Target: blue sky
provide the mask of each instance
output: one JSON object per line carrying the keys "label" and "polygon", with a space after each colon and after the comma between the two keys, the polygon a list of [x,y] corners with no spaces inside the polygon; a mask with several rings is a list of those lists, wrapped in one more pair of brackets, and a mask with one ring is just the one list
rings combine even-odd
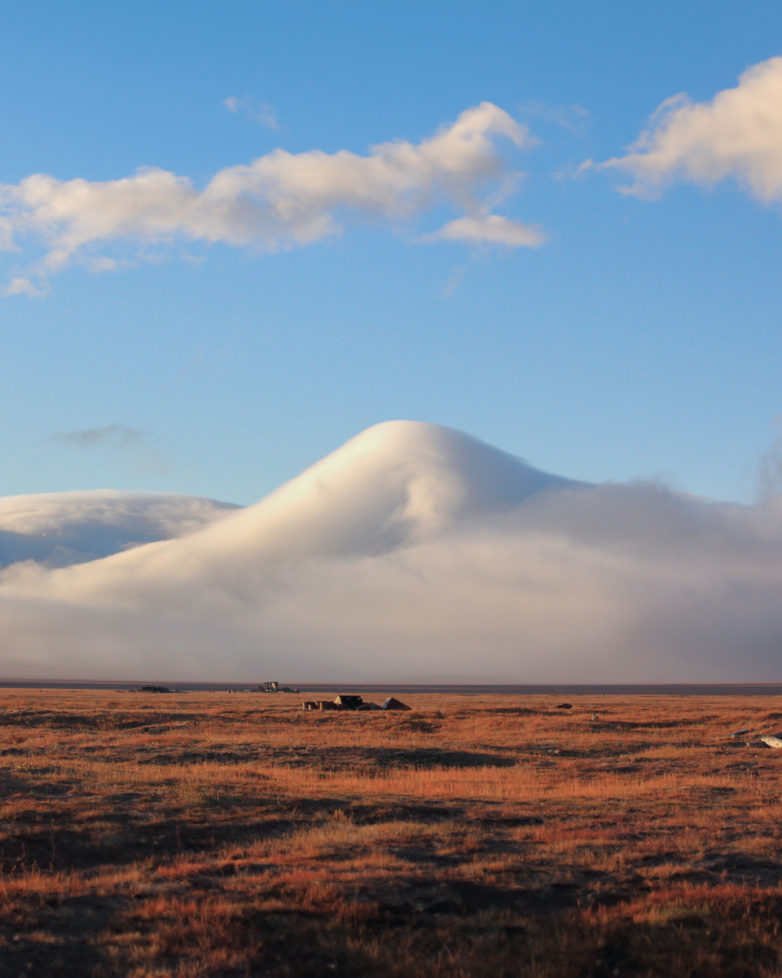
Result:
{"label": "blue sky", "polygon": [[190,492],[251,503],[368,425],[396,417],[458,427],[553,472],[594,481],[655,477],[692,492],[740,501],[753,498],[758,461],[773,443],[782,406],[782,358],[779,195],[751,193],[731,176],[715,181],[673,179],[654,200],[617,192],[642,171],[592,168],[576,175],[580,163],[622,157],[663,101],[682,92],[705,104],[782,50],[782,10],[778,4],[674,3],[191,3],[6,3],[0,40],[0,184],[13,188],[35,173],[61,180],[117,181],[149,166],[187,177],[198,191],[224,169],[247,164],[274,151],[369,154],[371,146],[400,139],[416,146],[481,102],[491,102],[531,132],[519,148],[503,134],[492,137],[492,153],[506,173],[525,171],[514,191],[495,203],[501,175],[468,188],[516,227],[541,226],[547,239],[536,248],[428,238],[472,211],[441,195],[400,215],[333,207],[341,232],[276,251],[178,234],[97,240],[62,263],[46,265],[47,241],[26,232],[10,200],[16,249],[0,252],[0,283],[30,282],[0,299],[2,494],[113,486]]}

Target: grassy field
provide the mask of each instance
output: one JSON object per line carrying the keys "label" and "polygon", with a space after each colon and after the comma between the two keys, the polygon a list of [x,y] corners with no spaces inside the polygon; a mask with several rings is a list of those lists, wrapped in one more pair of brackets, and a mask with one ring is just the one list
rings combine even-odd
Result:
{"label": "grassy field", "polygon": [[[292,694],[0,691],[0,975],[51,978],[264,976],[438,978],[645,976],[672,978],[782,975],[782,751],[747,746],[748,737],[782,729],[782,703],[775,698],[614,696],[570,698],[572,710],[559,710],[553,696],[410,696],[411,713],[308,713]],[[730,732],[747,725],[753,734],[731,739]]]}

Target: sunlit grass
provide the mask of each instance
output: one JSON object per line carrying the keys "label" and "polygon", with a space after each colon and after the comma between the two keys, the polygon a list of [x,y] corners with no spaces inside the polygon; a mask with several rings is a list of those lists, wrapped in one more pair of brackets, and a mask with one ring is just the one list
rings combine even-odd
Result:
{"label": "sunlit grass", "polygon": [[411,696],[412,714],[305,714],[294,697],[245,694],[159,695],[18,690],[0,693],[0,920],[0,974],[53,973],[105,976],[321,975],[458,976],[546,976],[603,974],[611,954],[623,974],[732,976],[739,959],[757,975],[781,972],[782,798],[777,751],[747,747],[730,732],[749,725],[753,736],[782,727],[780,704],[770,698],[575,697],[573,711],[557,711],[554,697]]}

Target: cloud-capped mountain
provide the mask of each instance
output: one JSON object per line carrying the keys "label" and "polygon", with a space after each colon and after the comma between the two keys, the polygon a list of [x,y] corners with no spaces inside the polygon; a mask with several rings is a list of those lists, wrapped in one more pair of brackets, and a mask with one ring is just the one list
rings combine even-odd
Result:
{"label": "cloud-capped mountain", "polygon": [[[56,570],[28,562],[7,568],[0,579],[0,622],[7,640],[0,673],[30,675],[199,677],[249,679],[269,672],[286,680],[349,679],[364,681],[444,673],[499,676],[511,681],[553,681],[770,679],[779,675],[782,628],[782,510],[775,500],[754,508],[713,503],[647,484],[587,485],[541,472],[521,460],[452,429],[413,422],[390,422],[370,428],[257,504],[237,510],[189,497],[169,497],[169,512],[157,497],[137,497],[141,510],[115,508],[116,539],[140,543],[139,525],[167,538]],[[65,494],[55,525],[75,539],[85,523],[84,494]]]}
{"label": "cloud-capped mountain", "polygon": [[534,494],[580,485],[569,480],[537,470],[520,459],[458,431],[438,425],[394,420],[368,429],[253,506],[241,510],[186,541],[127,556],[126,562],[162,559],[164,554],[210,552],[215,558],[292,560],[296,558],[356,554],[376,554],[431,538],[456,525],[510,510]]}

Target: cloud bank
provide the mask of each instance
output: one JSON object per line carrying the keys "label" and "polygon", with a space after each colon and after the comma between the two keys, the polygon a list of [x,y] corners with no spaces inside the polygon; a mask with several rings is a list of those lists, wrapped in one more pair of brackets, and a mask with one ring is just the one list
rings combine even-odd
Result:
{"label": "cloud bank", "polygon": [[[445,237],[500,242],[511,247],[537,246],[543,240],[539,230],[487,214],[481,195],[490,183],[505,175],[503,193],[511,192],[505,163],[494,142],[501,137],[524,149],[535,143],[528,131],[497,106],[486,102],[463,112],[455,122],[417,144],[401,140],[375,145],[365,157],[345,150],[331,154],[316,150],[293,154],[278,148],[249,164],[222,169],[201,190],[188,178],[155,167],[143,168],[130,177],[104,182],[75,179],[63,181],[42,173],[29,176],[16,185],[0,184],[0,247],[21,249],[22,243],[44,249],[38,271],[46,275],[78,259],[96,270],[110,270],[116,260],[102,251],[121,241],[139,244],[170,242],[176,238],[272,251],[306,245],[340,232],[343,221],[353,218],[394,223],[409,221],[442,201],[466,213],[469,223],[446,228]],[[37,289],[29,277],[16,279],[5,291],[10,294],[30,294]],[[239,109],[239,101],[230,100],[229,108]]]}
{"label": "cloud bank", "polygon": [[765,203],[782,201],[782,57],[774,57],[747,69],[740,77],[738,87],[719,92],[709,103],[694,103],[684,93],[665,100],[651,118],[650,124],[625,156],[612,159],[601,165],[631,175],[635,181],[625,192],[643,195],[655,194],[675,180],[683,180],[709,186],[732,177],[755,198]]}
{"label": "cloud bank", "polygon": [[45,566],[66,566],[103,557],[154,541],[173,539],[192,533],[240,508],[233,505],[199,497],[166,493],[138,493],[109,490],[95,490],[0,497],[0,567],[26,561],[33,561]]}
{"label": "cloud bank", "polygon": [[0,579],[0,623],[4,637],[0,674],[129,678],[317,681],[384,681],[443,673],[488,676],[515,682],[778,681],[782,667],[782,502],[774,497],[752,507],[709,502],[648,484],[586,485],[549,475],[460,433],[433,425],[394,421],[368,430],[266,499],[178,539],[156,542],[78,566],[50,570],[30,561],[7,568]]}

